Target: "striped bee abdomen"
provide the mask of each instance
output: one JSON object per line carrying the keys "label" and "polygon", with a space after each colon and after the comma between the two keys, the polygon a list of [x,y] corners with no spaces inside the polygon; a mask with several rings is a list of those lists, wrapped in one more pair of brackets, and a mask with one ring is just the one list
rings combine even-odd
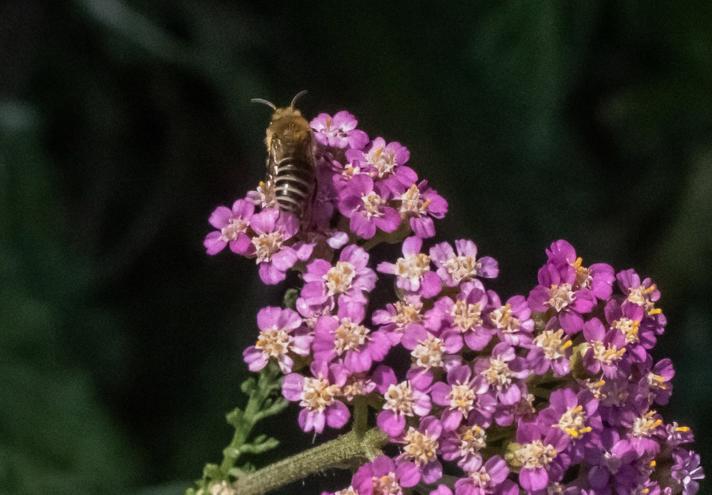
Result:
{"label": "striped bee abdomen", "polygon": [[301,216],[306,213],[313,195],[315,182],[314,166],[309,157],[288,156],[283,158],[278,162],[272,162],[270,169],[270,178],[274,188],[276,200],[280,209],[285,211],[289,211]]}

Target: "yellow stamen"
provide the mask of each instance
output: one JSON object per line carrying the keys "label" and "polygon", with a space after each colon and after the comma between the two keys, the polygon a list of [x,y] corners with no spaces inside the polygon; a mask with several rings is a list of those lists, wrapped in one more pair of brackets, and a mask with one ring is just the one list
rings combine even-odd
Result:
{"label": "yellow stamen", "polygon": [[686,426],[680,426],[675,428],[675,431],[683,433],[686,433],[690,431],[690,428]]}
{"label": "yellow stamen", "polygon": [[581,267],[583,262],[582,257],[577,257],[572,266],[577,269]]}
{"label": "yellow stamen", "polygon": [[654,284],[649,287],[643,290],[644,293],[648,294],[657,290],[657,288],[655,284]]}
{"label": "yellow stamen", "polygon": [[652,459],[649,464],[649,468],[654,469],[657,465],[657,463],[655,459]]}
{"label": "yellow stamen", "polygon": [[653,308],[648,311],[648,315],[653,315],[662,314],[663,310],[660,308]]}
{"label": "yellow stamen", "polygon": [[569,341],[564,342],[560,347],[560,348],[562,351],[567,349],[572,346],[572,341],[569,340]]}

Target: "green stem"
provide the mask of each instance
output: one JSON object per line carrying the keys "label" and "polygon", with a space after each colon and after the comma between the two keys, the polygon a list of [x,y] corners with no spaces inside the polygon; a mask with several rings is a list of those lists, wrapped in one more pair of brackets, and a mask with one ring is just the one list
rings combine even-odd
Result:
{"label": "green stem", "polygon": [[240,478],[235,484],[236,492],[240,495],[262,495],[293,482],[303,479],[310,475],[330,469],[352,464],[356,461],[368,460],[386,444],[388,440],[387,436],[377,428],[373,428],[360,435],[354,430],[335,439],[280,461]]}

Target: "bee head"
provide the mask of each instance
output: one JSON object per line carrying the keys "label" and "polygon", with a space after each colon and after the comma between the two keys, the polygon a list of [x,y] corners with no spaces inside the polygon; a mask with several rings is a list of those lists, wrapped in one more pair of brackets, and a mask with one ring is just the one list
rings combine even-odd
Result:
{"label": "bee head", "polygon": [[257,98],[252,99],[251,101],[269,106],[273,111],[270,124],[267,130],[266,144],[269,149],[273,139],[282,142],[301,143],[310,141],[310,128],[308,123],[299,110],[295,108],[296,101],[308,92],[304,90],[296,94],[288,107],[278,107],[268,100]]}

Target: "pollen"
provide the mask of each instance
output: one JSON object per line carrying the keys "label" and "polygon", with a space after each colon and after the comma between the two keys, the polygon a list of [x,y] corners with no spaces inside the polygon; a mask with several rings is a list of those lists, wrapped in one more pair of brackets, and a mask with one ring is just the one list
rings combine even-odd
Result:
{"label": "pollen", "polygon": [[248,226],[248,222],[241,218],[232,218],[226,226],[221,229],[221,235],[220,239],[226,242],[234,241],[238,238],[239,234],[245,233]]}
{"label": "pollen", "polygon": [[401,202],[400,211],[403,214],[411,213],[420,216],[425,214],[430,201],[424,201],[421,196],[420,191],[417,185],[413,183],[406,192],[402,194],[399,198]]}
{"label": "pollen", "polygon": [[571,347],[572,343],[570,340],[565,340],[563,328],[555,331],[551,330],[545,330],[534,338],[533,343],[542,350],[546,359],[550,360],[555,360],[564,357],[567,348]]}
{"label": "pollen", "polygon": [[273,232],[269,233],[261,234],[260,235],[252,239],[252,243],[255,247],[256,263],[269,262],[272,256],[280,250],[283,242],[284,242],[283,234],[280,232]]}
{"label": "pollen", "polygon": [[422,303],[413,304],[403,301],[399,301],[394,304],[396,310],[395,321],[398,328],[403,328],[411,323],[416,323],[422,321],[422,317],[421,313],[422,307]]}
{"label": "pollen", "polygon": [[639,330],[640,322],[627,318],[623,317],[613,322],[612,327],[620,331],[624,336],[627,344],[633,343],[637,343],[639,340]]}
{"label": "pollen", "polygon": [[659,427],[663,425],[663,421],[659,418],[656,418],[657,411],[651,410],[643,415],[635,419],[631,431],[631,435],[638,438],[651,436]]}
{"label": "pollen", "polygon": [[447,260],[444,264],[445,269],[452,278],[458,284],[464,280],[473,278],[477,275],[478,269],[478,265],[474,256],[454,256]]}
{"label": "pollen", "polygon": [[549,444],[545,444],[540,440],[536,440],[532,442],[523,444],[511,453],[511,461],[515,464],[527,469],[535,469],[547,467],[554,459],[558,453],[555,447]]}
{"label": "pollen", "polygon": [[305,408],[314,411],[322,412],[334,402],[336,396],[339,392],[339,385],[331,384],[325,378],[315,378],[305,377],[300,405]]}
{"label": "pollen", "polygon": [[373,495],[402,495],[403,491],[398,482],[395,473],[390,472],[385,475],[378,477],[373,477],[372,479]]}
{"label": "pollen", "polygon": [[520,321],[513,315],[511,307],[508,303],[493,310],[489,314],[489,318],[493,325],[504,333],[509,334],[517,333],[520,328]]}
{"label": "pollen", "polygon": [[325,280],[329,295],[331,296],[347,292],[351,287],[353,281],[356,276],[356,272],[355,268],[351,263],[343,261],[338,261],[334,267],[330,268],[323,278]]}
{"label": "pollen", "polygon": [[585,424],[586,417],[582,405],[577,405],[567,410],[561,417],[558,423],[558,427],[565,433],[574,439],[578,439],[593,429]]}
{"label": "pollen", "polygon": [[389,386],[384,396],[385,400],[383,407],[384,410],[390,410],[405,416],[413,416],[413,403],[414,401],[412,388],[409,382],[405,381],[398,384],[394,384]]}
{"label": "pollen", "polygon": [[383,198],[375,192],[372,191],[367,194],[361,196],[361,200],[363,205],[363,209],[365,213],[368,218],[381,217],[383,214],[381,207],[385,202]]}
{"label": "pollen", "polygon": [[590,269],[584,266],[583,265],[583,261],[581,257],[578,257],[572,265],[576,272],[576,286],[580,288],[591,288],[592,278],[590,274]]}
{"label": "pollen", "polygon": [[462,300],[457,300],[454,304],[451,310],[451,315],[456,326],[462,333],[464,333],[473,328],[482,324],[483,322],[481,314],[482,313],[480,303],[470,304]]}
{"label": "pollen", "polygon": [[575,293],[573,292],[571,284],[566,283],[558,285],[552,285],[549,290],[549,305],[559,312],[571,304],[575,298]]}
{"label": "pollen", "polygon": [[487,445],[487,438],[486,431],[478,425],[474,425],[472,426],[463,426],[458,431],[458,436],[460,441],[459,450],[460,454],[464,457],[465,456],[474,454],[485,448]]}
{"label": "pollen", "polygon": [[398,164],[396,163],[395,154],[391,151],[387,151],[384,147],[380,146],[374,148],[370,151],[368,153],[366,157],[368,162],[373,165],[375,171],[374,175],[378,178],[383,178],[390,175]]}
{"label": "pollen", "polygon": [[419,343],[411,352],[413,363],[418,367],[427,369],[439,367],[443,367],[443,361],[444,345],[441,339],[430,334],[429,333],[427,338]]}
{"label": "pollen", "polygon": [[482,372],[482,376],[484,377],[488,384],[495,386],[498,390],[510,385],[512,378],[512,372],[507,363],[503,360],[496,357],[489,358],[489,367]]}
{"label": "pollen", "polygon": [[422,466],[430,462],[435,459],[438,447],[438,440],[410,426],[404,438],[405,445],[403,449],[404,456],[412,460],[417,464]]}
{"label": "pollen", "polygon": [[597,361],[604,365],[612,365],[621,359],[626,351],[625,347],[620,349],[613,345],[607,345],[599,341],[595,341],[590,344],[591,348],[593,351],[593,358]]}
{"label": "pollen", "polygon": [[347,351],[356,349],[365,344],[368,339],[369,329],[362,325],[357,324],[346,318],[341,320],[340,324],[336,329],[334,333],[334,342],[335,350],[338,355],[342,355]]}
{"label": "pollen", "polygon": [[460,411],[464,416],[473,409],[475,398],[475,392],[468,384],[457,384],[452,386],[449,396],[451,409]]}
{"label": "pollen", "polygon": [[290,335],[285,330],[274,327],[263,331],[259,333],[255,347],[260,350],[266,355],[273,358],[279,358],[288,352],[292,339]]}
{"label": "pollen", "polygon": [[418,282],[425,273],[430,269],[430,258],[427,254],[419,253],[418,254],[408,255],[397,260],[395,268],[395,275],[401,278],[409,279],[413,283]]}

